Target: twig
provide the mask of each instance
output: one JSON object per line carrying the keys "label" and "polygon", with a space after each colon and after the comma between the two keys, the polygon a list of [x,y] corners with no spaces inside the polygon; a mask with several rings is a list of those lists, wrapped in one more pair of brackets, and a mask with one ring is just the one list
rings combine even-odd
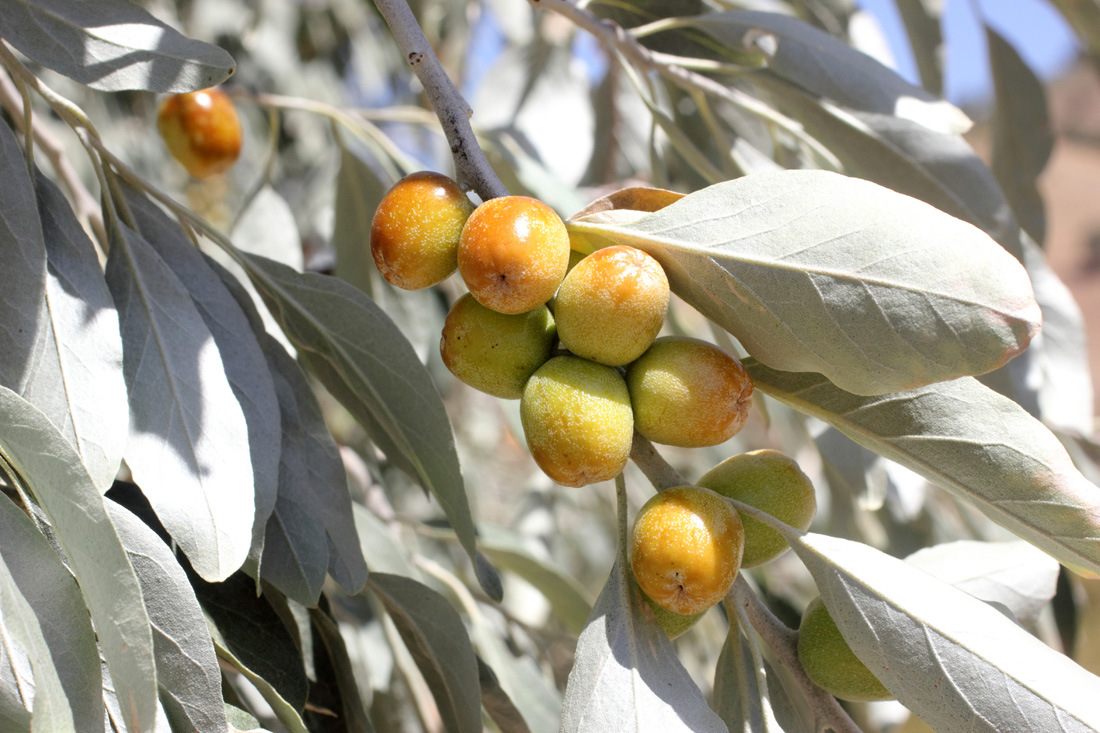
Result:
{"label": "twig", "polygon": [[375,0],[376,6],[387,23],[398,46],[424,88],[430,102],[443,128],[450,145],[458,180],[476,191],[483,200],[508,195],[508,191],[492,169],[476,140],[469,120],[471,110],[443,69],[405,0]]}
{"label": "twig", "polygon": [[788,627],[773,614],[749,586],[743,575],[739,574],[728,597],[729,602],[744,610],[755,630],[773,652],[781,665],[786,668],[801,690],[815,715],[815,727],[818,732],[829,730],[839,733],[863,733],[835,698],[812,682],[799,661],[797,652],[798,632]]}
{"label": "twig", "polygon": [[635,431],[631,449],[630,457],[659,492],[677,486],[684,486],[690,483],[672,466],[658,452],[652,443],[639,433]]}

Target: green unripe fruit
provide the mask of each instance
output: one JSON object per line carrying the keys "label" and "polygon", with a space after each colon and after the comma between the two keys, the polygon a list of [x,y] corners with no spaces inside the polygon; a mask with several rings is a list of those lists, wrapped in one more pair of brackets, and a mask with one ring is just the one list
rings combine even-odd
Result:
{"label": "green unripe fruit", "polygon": [[689,630],[704,614],[706,610],[691,614],[681,614],[670,611],[657,604],[641,591],[643,599],[653,612],[658,624],[666,634],[670,640],[674,640]]}
{"label": "green unripe fruit", "polygon": [[[794,460],[779,451],[767,449],[754,451],[730,457],[707,472],[696,483],[754,507],[797,529],[807,530],[816,513],[816,499],[813,485]],[[790,546],[780,533],[748,515],[742,513],[745,536],[745,545],[742,567],[754,567],[773,560],[788,550]]]}
{"label": "green unripe fruit", "polygon": [[658,443],[683,447],[703,447],[722,443],[741,430],[747,418],[753,390],[752,380],[739,361],[715,346],[703,341],[678,337],[658,338],[645,353],[628,367],[626,378],[634,409],[637,430],[648,439]]}
{"label": "green unripe fruit", "polygon": [[620,245],[602,249],[582,259],[567,275],[556,296],[555,312],[562,344],[574,354],[611,366],[625,365],[641,356],[654,340],[662,326],[669,302],[669,284],[662,267],[653,257],[636,248]]}
{"label": "green unripe fruit", "polygon": [[886,688],[858,658],[843,637],[820,597],[810,603],[804,613],[799,630],[798,657],[809,678],[820,687],[834,696],[845,700],[865,702],[894,699],[893,695]]}
{"label": "green unripe fruit", "polygon": [[478,303],[468,292],[455,302],[447,316],[440,341],[441,356],[448,369],[463,382],[483,392],[506,399],[520,399],[529,376],[549,359],[556,331],[554,319],[545,305],[526,313],[513,315],[498,313]]}
{"label": "green unripe fruit", "polygon": [[614,478],[623,470],[629,455],[633,437],[633,415],[625,382],[613,368],[572,356],[558,356],[549,360],[530,377],[524,390],[520,406],[521,420],[527,444],[536,462],[549,477],[560,484],[577,487]]}

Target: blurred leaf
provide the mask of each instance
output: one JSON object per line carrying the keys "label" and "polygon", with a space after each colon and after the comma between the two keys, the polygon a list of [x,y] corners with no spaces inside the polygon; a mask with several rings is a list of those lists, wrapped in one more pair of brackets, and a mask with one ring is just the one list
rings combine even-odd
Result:
{"label": "blurred leaf", "polygon": [[124,708],[126,726],[140,731],[151,727],[156,713],[155,665],[150,621],[145,611],[139,582],[107,513],[103,499],[71,444],[56,430],[45,415],[7,389],[0,386],[0,457],[12,466],[46,514],[84,596],[102,650],[120,696],[126,701]]}
{"label": "blurred leaf", "polygon": [[1100,0],[1051,0],[1052,4],[1060,11],[1076,32],[1083,45],[1087,47],[1093,56],[1100,58]]}
{"label": "blurred leaf", "polygon": [[49,317],[44,324],[42,347],[36,370],[30,377],[23,396],[42,411],[78,450],[91,478],[102,493],[106,492],[117,474],[128,435],[129,418],[118,317],[95,250],[59,188],[42,174],[36,178],[38,205],[48,260],[46,300]]}
{"label": "blurred leaf", "polygon": [[1100,691],[1100,679],[1046,645],[987,604],[902,562],[860,543],[816,534],[790,532],[787,539],[810,571],[836,624],[855,653],[901,702],[937,730],[1032,730],[1093,731],[1100,723],[1100,709],[1095,704]]}
{"label": "blurred leaf", "polygon": [[993,76],[996,107],[993,117],[993,146],[991,167],[1022,228],[1038,243],[1044,243],[1046,232],[1046,220],[1044,204],[1036,183],[1052,153],[1054,142],[1043,84],[1010,44],[987,24],[985,30]]}
{"label": "blurred leaf", "polygon": [[941,23],[943,0],[896,0],[896,4],[902,19],[914,57],[923,87],[936,97],[943,95],[944,45]]}
{"label": "blurred leaf", "polygon": [[294,215],[288,203],[268,184],[260,189],[240,216],[233,229],[232,239],[243,251],[264,256],[300,271],[305,266],[300,236]]}
{"label": "blurred leaf", "polygon": [[768,675],[754,638],[746,637],[736,619],[731,619],[727,635],[716,664],[713,699],[713,707],[731,731],[747,733],[793,733],[777,722],[769,696]]}
{"label": "blurred leaf", "polygon": [[481,707],[477,663],[465,626],[451,605],[438,593],[424,585],[408,578],[384,573],[372,573],[367,584],[385,607],[431,690],[446,728],[454,733],[480,732],[482,728],[480,711]]}
{"label": "blurred leaf", "polygon": [[0,555],[0,606],[4,611],[0,624],[0,638],[18,643],[27,653],[33,673],[34,690],[31,717],[31,731],[76,731],[71,710],[48,644],[44,636],[37,613],[20,590],[7,565],[4,557]]}
{"label": "blurred leaf", "polygon": [[684,198],[685,194],[658,188],[640,186],[621,189],[595,200],[573,215],[570,219],[577,219],[608,211],[626,210],[650,213],[658,211]]}
{"label": "blurred leaf", "polygon": [[475,532],[448,417],[432,380],[402,334],[363,292],[339,279],[294,271],[264,257],[245,256],[250,277],[306,363],[328,389],[362,424],[370,437],[394,463],[418,481],[436,497],[469,556],[476,562]]}
{"label": "blurred leaf", "polygon": [[326,612],[319,609],[310,609],[310,616],[315,632],[319,635],[327,651],[338,686],[342,705],[340,720],[344,730],[348,733],[373,733],[374,729],[361,700],[353,668],[338,625]]}
{"label": "blurred leaf", "polygon": [[479,656],[477,662],[482,705],[501,733],[530,733],[530,729],[515,705],[501,686],[496,674]]}
{"label": "blurred leaf", "polygon": [[113,241],[106,265],[106,279],[119,312],[131,416],[131,433],[124,456],[137,484],[146,493],[159,518],[200,575],[207,580],[224,580],[245,562],[251,543],[255,507],[251,463],[240,459],[249,452],[247,424],[227,378],[218,347],[185,286],[141,235],[121,226],[121,235]]}
{"label": "blurred leaf", "polygon": [[833,425],[859,444],[909,468],[976,507],[993,520],[1071,567],[1084,567],[1100,572],[1100,517],[1094,509],[1100,504],[1100,489],[1082,477],[1053,433],[1015,403],[968,377],[901,393],[864,398],[844,392],[818,374],[778,372],[749,359],[744,363],[758,389],[788,405]]}
{"label": "blurred leaf", "polygon": [[371,271],[375,268],[369,245],[370,229],[374,211],[389,188],[369,166],[345,146],[340,146],[340,167],[336,181],[334,224],[332,242],[336,252],[335,274],[368,294],[372,294]]}
{"label": "blurred leaf", "polygon": [[[56,674],[60,688],[51,690],[49,685],[39,688],[36,681],[34,726],[36,730],[48,730],[38,716],[38,690],[43,690],[45,704],[59,704],[67,710],[77,731],[93,730],[103,722],[100,671],[100,657],[90,619],[80,589],[56,552],[27,515],[6,498],[0,498],[0,564],[4,564],[14,587],[33,613],[52,661],[47,669],[42,670],[34,663],[35,677],[48,680]],[[3,603],[0,624],[7,626],[18,625],[18,607]],[[58,701],[49,699],[56,693],[63,695]],[[24,644],[25,649],[31,650],[33,646]],[[9,621],[8,614],[16,614]]]}
{"label": "blurred leaf", "polygon": [[48,316],[45,306],[46,278],[46,255],[41,225],[37,213],[34,189],[27,172],[24,156],[10,128],[0,121],[0,170],[5,172],[0,178],[0,267],[5,275],[4,295],[0,299],[0,322],[5,326],[0,331],[0,384],[22,393],[30,376],[39,339],[43,338]]}
{"label": "blurred leaf", "polygon": [[616,562],[608,581],[596,602],[589,622],[577,643],[574,665],[566,687],[561,725],[562,733],[593,733],[691,730],[695,732],[727,730],[721,719],[710,710],[702,694],[678,660],[671,642],[652,616],[620,562]]}
{"label": "blurred leaf", "polygon": [[[883,504],[887,490],[887,479],[885,461],[879,455],[856,443],[835,428],[829,427],[813,439],[823,460],[823,470],[832,489],[842,491],[855,500],[861,509],[868,511],[877,511]],[[831,506],[830,515],[835,510]]]}
{"label": "blurred leaf", "polygon": [[920,202],[867,182],[822,171],[786,171],[750,176],[702,189],[659,211],[620,226],[571,220],[569,230],[605,244],[630,244],[651,253],[664,267],[674,292],[735,336],[754,357],[778,369],[821,372],[841,387],[860,394],[882,394],[994,369],[1024,349],[1037,330],[1039,314],[1023,267],[977,229]]}
{"label": "blurred leaf", "polygon": [[93,3],[76,0],[0,0],[0,35],[33,60],[77,81],[102,91],[141,90],[161,92],[187,92],[220,84],[234,72],[235,63],[228,53],[218,47],[185,37],[155,18],[139,6],[126,0],[97,0]]}
{"label": "blurred leaf", "polygon": [[249,319],[217,273],[177,225],[139,191],[127,188],[126,198],[140,232],[186,289],[218,348],[227,379],[246,422],[248,451],[252,466],[255,510],[252,532],[254,537],[261,532],[274,507],[277,489],[280,439],[279,406],[272,378]]}
{"label": "blurred leaf", "polygon": [[413,563],[410,553],[410,548],[396,537],[387,525],[371,511],[359,503],[353,503],[352,508],[360,544],[368,564],[372,571],[401,575],[416,580],[422,580],[419,571]]}
{"label": "blurred leaf", "polygon": [[138,518],[114,502],[108,504],[108,510],[141,584],[145,607],[152,623],[157,682],[161,703],[174,728],[202,733],[223,733],[227,726],[222,700],[221,675],[214,649],[198,601],[185,573],[164,541]]}
{"label": "blurred leaf", "polygon": [[923,549],[905,558],[906,562],[925,571],[983,601],[997,603],[1010,610],[1017,620],[1030,627],[1035,624],[1041,611],[1053,597],[1060,568],[1056,560],[1027,542],[994,542],[956,541]]}

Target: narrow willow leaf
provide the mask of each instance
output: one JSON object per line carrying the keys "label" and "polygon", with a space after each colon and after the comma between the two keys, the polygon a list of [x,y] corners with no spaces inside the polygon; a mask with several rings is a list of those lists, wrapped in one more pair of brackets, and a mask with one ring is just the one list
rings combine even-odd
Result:
{"label": "narrow willow leaf", "polygon": [[703,189],[663,209],[621,226],[571,221],[570,230],[611,243],[630,244],[651,253],[664,267],[674,292],[735,336],[755,358],[779,370],[821,372],[842,388],[860,394],[882,394],[994,369],[1025,349],[1039,327],[1039,315],[1025,270],[982,232],[925,204],[868,182],[822,171],[788,171],[750,176]]}
{"label": "narrow willow leaf", "polygon": [[372,573],[367,584],[383,604],[430,688],[446,728],[453,733],[478,732],[482,731],[480,692],[476,659],[464,624],[454,609],[443,596],[422,584],[404,577],[382,573]]}
{"label": "narrow willow leaf", "polygon": [[77,0],[0,0],[0,35],[33,60],[77,81],[102,91],[141,90],[161,92],[188,92],[220,84],[234,72],[235,63],[228,53],[218,47],[188,38],[156,19],[141,7],[126,0],[98,0],[94,3]]}
{"label": "narrow willow leaf", "polygon": [[749,359],[745,363],[757,389],[801,411],[814,416],[836,427],[856,442],[912,470],[975,506],[993,520],[1071,567],[1100,570],[1100,489],[1083,477],[1053,433],[1015,403],[968,377],[907,392],[865,398],[844,392],[819,375],[778,372]]}
{"label": "narrow willow leaf", "polygon": [[671,641],[656,622],[620,561],[616,562],[608,581],[597,600],[588,624],[578,641],[573,668],[570,673],[564,698],[561,731],[571,733],[618,731],[624,733],[687,731],[727,731],[726,726],[708,706],[701,692],[678,660]]}
{"label": "narrow willow leaf", "polygon": [[472,560],[476,558],[475,532],[455,448],[454,437],[441,399],[427,372],[401,333],[364,293],[339,279],[294,271],[269,259],[246,255],[250,277],[289,338],[328,390],[356,417],[388,458],[418,481],[436,497]]}
{"label": "narrow willow leaf", "polygon": [[41,629],[43,640],[48,648],[71,717],[77,731],[92,730],[102,724],[103,712],[101,697],[100,658],[89,615],[79,588],[53,548],[27,515],[7,499],[0,499],[0,560],[5,564],[15,586],[29,605]]}
{"label": "narrow willow leaf", "polygon": [[7,389],[0,387],[0,455],[15,469],[46,514],[84,596],[104,656],[121,697],[127,726],[137,731],[151,727],[156,714],[156,676],[150,620],[145,611],[139,583],[105,508],[104,500],[83,465],[79,455],[42,413]]}
{"label": "narrow willow leaf", "polygon": [[4,611],[0,624],[0,633],[4,646],[11,647],[17,644],[27,653],[33,673],[34,690],[31,717],[31,733],[44,733],[76,731],[71,710],[48,644],[35,610],[21,592],[6,563],[4,557],[0,555],[0,606]]}
{"label": "narrow willow leaf", "polygon": [[993,118],[993,146],[991,167],[1022,228],[1039,244],[1045,242],[1046,220],[1044,205],[1036,183],[1052,153],[1054,141],[1043,83],[1005,39],[987,25],[985,30],[993,76],[996,108]]}
{"label": "narrow willow leaf", "polygon": [[248,449],[252,467],[255,509],[253,535],[261,532],[273,510],[277,491],[280,441],[279,405],[268,366],[248,318],[219,275],[175,223],[144,195],[128,187],[126,197],[139,231],[187,290],[218,348],[229,384],[246,421]]}
{"label": "narrow willow leaf", "polygon": [[33,387],[29,385],[25,397],[42,410],[77,449],[91,477],[102,494],[108,490],[118,471],[127,439],[129,422],[118,316],[93,244],[80,225],[60,189],[42,174],[36,180],[38,205],[48,260],[46,300],[49,313],[48,331],[53,341],[48,346],[50,371],[43,371],[41,382]]}
{"label": "narrow willow leaf", "polygon": [[896,0],[896,5],[901,16],[916,63],[922,86],[934,96],[942,96],[944,63],[943,36],[941,28],[941,17],[943,0]]}
{"label": "narrow willow leaf", "polygon": [[310,609],[310,616],[315,634],[319,637],[326,650],[339,691],[341,704],[341,724],[348,733],[373,733],[374,729],[359,693],[359,688],[348,652],[338,624],[329,614],[319,609]]}
{"label": "narrow willow leaf", "polygon": [[147,496],[161,521],[203,578],[222,581],[243,564],[250,548],[255,505],[246,421],[226,376],[219,349],[186,288],[147,242],[137,233],[123,227],[123,236],[114,242],[107,260],[106,279],[119,312],[131,417],[131,433],[125,457],[135,479]]}
{"label": "narrow willow leaf", "polygon": [[1039,614],[1054,595],[1060,567],[1056,561],[1027,542],[996,542],[956,541],[922,549],[904,558],[907,563],[921,569],[983,601],[996,603],[1008,609],[1018,621],[1028,626],[1035,624]]}
{"label": "narrow willow leaf", "polygon": [[855,653],[899,700],[936,730],[1001,732],[1010,730],[1095,731],[1100,724],[1100,679],[1041,642],[991,606],[911,566],[860,543],[816,534],[788,531],[788,539],[813,576],[827,608]]}
{"label": "narrow willow leaf", "polygon": [[931,93],[906,81],[895,72],[864,53],[799,19],[774,13],[736,10],[704,14],[679,21],[685,25],[703,30],[729,47],[741,48],[747,34],[764,32],[775,37],[775,51],[766,62],[768,71],[795,84],[817,96],[827,98],[853,109],[911,119],[932,129],[955,133],[967,130],[971,124],[963,112],[949,103],[935,98]]}
{"label": "narrow willow leaf", "polygon": [[0,384],[22,393],[26,385],[36,349],[47,319],[45,305],[46,271],[46,255],[41,226],[37,213],[34,189],[27,170],[23,153],[7,123],[0,122],[0,171],[5,172],[0,178],[0,270],[5,274],[4,287],[0,295],[0,345]]}
{"label": "narrow willow leaf", "polygon": [[141,584],[145,606],[153,626],[153,636],[160,700],[174,729],[193,731],[197,733],[223,733],[227,726],[222,703],[221,672],[202,612],[186,574],[164,541],[138,518],[122,507],[108,503],[109,512]]}
{"label": "narrow willow leaf", "polygon": [[521,713],[501,686],[500,681],[491,667],[478,656],[477,661],[482,704],[486,711],[501,733],[531,733]]}

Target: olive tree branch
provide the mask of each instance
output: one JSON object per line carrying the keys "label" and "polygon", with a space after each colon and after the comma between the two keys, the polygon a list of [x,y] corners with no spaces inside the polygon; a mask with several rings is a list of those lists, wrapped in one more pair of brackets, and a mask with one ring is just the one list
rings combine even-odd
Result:
{"label": "olive tree branch", "polygon": [[398,46],[424,88],[449,142],[459,182],[472,188],[483,200],[508,195],[508,191],[492,169],[477,142],[470,123],[471,110],[444,70],[405,0],[375,0],[375,5],[387,23]]}
{"label": "olive tree branch", "polygon": [[656,449],[653,443],[636,431],[633,436],[630,457],[656,489],[660,491],[677,486],[682,486],[690,484]]}
{"label": "olive tree branch", "polygon": [[815,727],[817,732],[831,730],[835,733],[861,733],[861,729],[857,726],[835,698],[812,682],[799,661],[797,652],[798,632],[788,627],[779,619],[772,612],[753,591],[743,575],[739,573],[727,598],[728,602],[745,612],[752,626],[772,651],[779,662],[790,674],[801,690],[815,716]]}

